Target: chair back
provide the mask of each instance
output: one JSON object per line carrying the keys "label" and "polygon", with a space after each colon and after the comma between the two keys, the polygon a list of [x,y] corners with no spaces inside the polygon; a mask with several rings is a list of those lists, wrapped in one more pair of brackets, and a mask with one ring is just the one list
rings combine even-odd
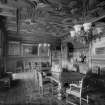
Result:
{"label": "chair back", "polygon": [[37,71],[38,79],[38,83],[39,87],[43,87],[43,80],[42,75],[40,71]]}

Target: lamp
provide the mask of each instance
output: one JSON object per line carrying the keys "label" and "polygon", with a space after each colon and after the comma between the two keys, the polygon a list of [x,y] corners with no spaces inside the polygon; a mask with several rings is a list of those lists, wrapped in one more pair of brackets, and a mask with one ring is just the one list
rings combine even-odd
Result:
{"label": "lamp", "polygon": [[76,34],[74,30],[72,30],[71,32],[70,30],[71,37],[74,37],[75,35]]}
{"label": "lamp", "polygon": [[102,33],[103,32],[102,27],[97,27],[96,29],[98,34]]}
{"label": "lamp", "polygon": [[43,46],[46,47],[47,45],[48,44],[44,43]]}
{"label": "lamp", "polygon": [[48,47],[50,47],[50,44],[48,44]]}
{"label": "lamp", "polygon": [[43,46],[41,45],[43,44],[39,44],[39,47]]}

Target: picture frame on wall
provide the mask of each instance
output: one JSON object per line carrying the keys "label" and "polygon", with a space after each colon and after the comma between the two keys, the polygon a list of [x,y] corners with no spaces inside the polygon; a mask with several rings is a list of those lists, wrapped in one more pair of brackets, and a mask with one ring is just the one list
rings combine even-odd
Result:
{"label": "picture frame on wall", "polygon": [[38,56],[41,56],[46,57],[50,56],[50,50],[49,46],[44,46],[43,44],[40,46],[38,46]]}
{"label": "picture frame on wall", "polygon": [[38,54],[38,48],[37,44],[22,44],[22,56],[37,56]]}

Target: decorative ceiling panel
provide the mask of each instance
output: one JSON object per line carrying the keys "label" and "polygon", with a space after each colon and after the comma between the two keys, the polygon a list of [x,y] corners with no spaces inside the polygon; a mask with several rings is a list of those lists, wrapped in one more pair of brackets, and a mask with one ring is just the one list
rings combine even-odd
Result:
{"label": "decorative ceiling panel", "polygon": [[[41,36],[49,35],[52,36],[61,38],[62,37],[69,34],[69,32],[72,28],[73,25],[78,23],[82,23],[85,21],[90,21],[98,18],[105,14],[105,1],[103,0],[6,0],[8,1],[7,4],[12,7],[18,9],[18,18],[13,19],[11,18],[10,17],[7,21],[8,30],[13,28],[14,29],[19,28],[17,29],[21,32],[20,33],[25,31],[26,32],[29,34],[33,34],[35,35],[39,33],[40,34],[41,32]],[[18,19],[18,22],[17,20]]]}

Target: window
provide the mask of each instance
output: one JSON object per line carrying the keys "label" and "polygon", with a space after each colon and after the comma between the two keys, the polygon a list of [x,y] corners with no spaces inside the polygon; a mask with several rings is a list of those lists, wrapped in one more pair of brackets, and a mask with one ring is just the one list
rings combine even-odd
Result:
{"label": "window", "polygon": [[38,48],[36,44],[22,44],[22,55],[25,56],[33,56],[38,54]]}
{"label": "window", "polygon": [[41,56],[49,56],[50,54],[50,49],[49,44],[43,45],[45,44],[40,44],[42,45],[38,47],[38,55]]}

